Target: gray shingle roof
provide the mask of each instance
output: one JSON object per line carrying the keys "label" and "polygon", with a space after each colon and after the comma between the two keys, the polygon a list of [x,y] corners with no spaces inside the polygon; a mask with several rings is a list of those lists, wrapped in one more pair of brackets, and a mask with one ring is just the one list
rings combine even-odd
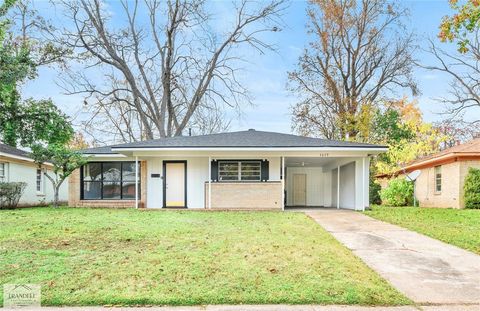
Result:
{"label": "gray shingle roof", "polygon": [[243,131],[214,134],[195,136],[183,136],[135,142],[106,147],[94,148],[85,150],[84,153],[104,153],[106,154],[114,152],[118,148],[137,148],[141,149],[156,148],[235,148],[258,147],[268,148],[283,147],[341,147],[364,148],[380,148],[384,146],[363,143],[349,142],[307,137],[288,134],[251,130]]}
{"label": "gray shingle roof", "polygon": [[0,152],[14,156],[18,156],[22,157],[31,158],[31,156],[29,152],[15,148],[5,144],[0,143]]}

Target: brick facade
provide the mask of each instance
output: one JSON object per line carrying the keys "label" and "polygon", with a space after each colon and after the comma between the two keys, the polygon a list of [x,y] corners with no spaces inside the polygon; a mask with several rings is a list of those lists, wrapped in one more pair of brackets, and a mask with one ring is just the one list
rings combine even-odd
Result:
{"label": "brick facade", "polygon": [[[211,198],[212,200],[211,209],[236,209],[257,210],[261,209],[276,210],[282,210],[282,186],[281,182],[256,182],[226,183],[211,183]],[[208,209],[208,182],[205,185],[205,205]]]}
{"label": "brick facade", "polygon": [[[77,169],[70,175],[69,180],[69,196],[68,205],[72,207],[97,207],[120,208],[135,208],[135,200],[80,200],[80,169]],[[147,168],[146,161],[140,161],[141,167],[141,191],[139,205],[140,208],[146,206],[147,172]]]}
{"label": "brick facade", "polygon": [[[441,165],[442,177],[442,188],[441,192],[435,192],[435,167],[430,167],[421,169],[421,173],[416,182],[416,196],[419,201],[420,207],[456,208],[459,209],[464,208],[463,188],[466,176],[470,167],[479,168],[480,170],[480,160],[471,160],[467,161],[457,161]],[[382,183],[382,187],[387,186]]]}
{"label": "brick facade", "polygon": [[421,207],[428,207],[461,208],[460,201],[460,162],[455,162],[444,165],[441,165],[442,181],[442,189],[440,193],[435,190],[435,167],[426,168],[421,170],[421,174],[416,181],[416,196],[419,201]]}

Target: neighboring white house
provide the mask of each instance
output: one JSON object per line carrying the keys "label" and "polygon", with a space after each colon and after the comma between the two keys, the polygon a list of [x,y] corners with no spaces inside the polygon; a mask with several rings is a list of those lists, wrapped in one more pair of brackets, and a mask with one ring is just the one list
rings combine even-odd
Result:
{"label": "neighboring white house", "polygon": [[[19,202],[19,206],[28,206],[45,205],[53,201],[53,187],[50,181],[44,176],[44,172],[50,171],[51,166],[46,164],[41,169],[35,163],[28,152],[5,145],[0,143],[0,182],[26,182],[27,186]],[[67,179],[61,187],[59,196],[60,201],[66,202],[68,198],[68,181]]]}
{"label": "neighboring white house", "polygon": [[286,207],[330,207],[362,210],[369,206],[369,165],[370,157],[386,151],[387,147],[368,144],[320,139],[279,133],[252,130],[197,136],[185,136],[152,140],[89,149],[82,151],[90,157],[88,163],[71,175],[69,189],[69,206],[165,208],[252,209],[273,209],[282,210]]}

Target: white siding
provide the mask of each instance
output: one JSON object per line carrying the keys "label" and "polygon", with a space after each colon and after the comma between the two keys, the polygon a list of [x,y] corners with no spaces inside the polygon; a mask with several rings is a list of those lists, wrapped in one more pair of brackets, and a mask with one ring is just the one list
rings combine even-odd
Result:
{"label": "white siding", "polygon": [[331,201],[330,205],[326,204],[326,206],[337,207],[337,167],[340,166],[340,202],[339,207],[349,209],[362,210],[369,205],[369,157],[359,158],[340,159],[334,162],[325,168],[325,173],[330,172],[332,177],[328,179],[331,183],[330,187]]}
{"label": "white siding", "polygon": [[[54,194],[53,187],[50,181],[44,175],[43,178],[42,191],[37,192],[36,185],[36,173],[37,167],[32,164],[26,164],[11,162],[7,164],[7,181],[12,182],[26,182],[27,186],[19,202],[19,205],[42,205],[50,203],[53,201]],[[59,192],[59,200],[64,202],[68,200],[68,179],[63,182]],[[53,176],[53,174],[49,169],[49,173]]]}
{"label": "white siding", "polygon": [[159,174],[163,177],[162,164],[162,159],[148,159],[147,162],[147,208],[161,208],[163,204],[162,200],[163,186],[163,178],[152,178],[151,174]]}
{"label": "white siding", "polygon": [[323,198],[324,198],[323,202],[323,206],[327,207],[332,205],[333,195],[331,191],[332,187],[332,171],[327,171],[323,173]]}
{"label": "white siding", "polygon": [[286,178],[287,198],[287,206],[293,205],[293,174],[306,174],[306,206],[324,206],[325,202],[324,191],[324,175],[321,167],[288,167],[286,172],[287,180]]}
{"label": "white siding", "polygon": [[340,207],[348,209],[355,209],[355,204],[356,200],[355,199],[356,195],[355,189],[356,191],[355,184],[355,161],[346,165],[340,167]]}
{"label": "white siding", "polygon": [[281,157],[272,157],[267,159],[269,162],[269,180],[274,181],[280,181],[281,167]]}
{"label": "white siding", "polygon": [[[147,208],[162,208],[163,204],[163,160],[183,160],[187,161],[187,204],[188,208],[205,208],[205,183],[209,180],[208,171],[208,157],[160,157],[156,158],[147,158]],[[276,181],[280,180],[280,157],[274,157],[270,158],[258,157],[254,159],[265,159],[269,161],[269,180]],[[152,178],[151,174],[160,174],[161,178]],[[216,159],[223,159],[219,157]],[[240,156],[238,159],[242,159]]]}
{"label": "white siding", "polygon": [[339,205],[337,204],[338,200],[338,169],[333,169],[331,172],[331,199],[332,197],[331,203],[331,207],[335,207],[335,208]]}

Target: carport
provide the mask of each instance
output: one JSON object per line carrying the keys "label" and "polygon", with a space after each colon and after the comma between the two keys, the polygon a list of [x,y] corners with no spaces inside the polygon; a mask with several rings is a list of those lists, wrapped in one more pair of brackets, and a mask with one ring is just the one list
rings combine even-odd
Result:
{"label": "carport", "polygon": [[360,157],[347,157],[343,156],[333,157],[285,157],[285,208],[294,207],[322,208],[326,207],[331,208],[358,210],[363,210],[368,207],[369,197],[368,185],[370,156]]}

